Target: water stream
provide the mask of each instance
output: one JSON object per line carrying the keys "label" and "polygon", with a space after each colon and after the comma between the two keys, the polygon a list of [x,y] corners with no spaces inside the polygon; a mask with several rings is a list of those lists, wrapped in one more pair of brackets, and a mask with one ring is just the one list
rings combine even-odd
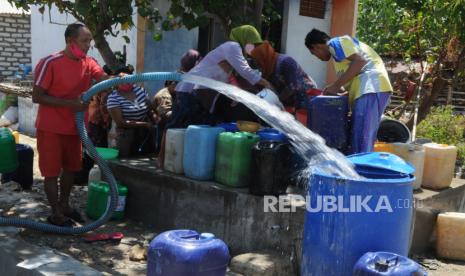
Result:
{"label": "water stream", "polygon": [[282,111],[276,106],[269,103],[253,94],[243,90],[237,87],[207,78],[189,74],[183,75],[183,81],[192,83],[210,88],[223,94],[234,101],[243,103],[265,122],[274,128],[286,134],[294,148],[301,157],[303,157],[308,164],[308,168],[301,173],[308,175],[313,169],[318,168],[318,170],[330,175],[338,176],[344,178],[359,179],[360,177],[353,168],[353,164],[347,160],[343,154],[336,150],[326,146],[324,139],[307,128],[294,118],[290,113]]}

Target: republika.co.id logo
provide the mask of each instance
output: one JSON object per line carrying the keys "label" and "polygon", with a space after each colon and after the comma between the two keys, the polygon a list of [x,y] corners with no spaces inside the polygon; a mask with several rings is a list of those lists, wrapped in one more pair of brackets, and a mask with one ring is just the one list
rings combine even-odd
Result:
{"label": "republika.co.id logo", "polygon": [[305,202],[305,207],[308,212],[325,212],[329,213],[333,212],[350,213],[357,213],[364,212],[373,213],[383,212],[392,213],[395,208],[413,208],[415,204],[414,199],[398,199],[393,203],[387,195],[383,195],[375,197],[369,195],[367,196],[355,195],[347,196],[321,195],[316,197],[315,199],[298,195],[294,195],[291,197],[285,195],[280,197],[272,196],[264,196],[264,212],[295,212],[297,207],[301,202]]}

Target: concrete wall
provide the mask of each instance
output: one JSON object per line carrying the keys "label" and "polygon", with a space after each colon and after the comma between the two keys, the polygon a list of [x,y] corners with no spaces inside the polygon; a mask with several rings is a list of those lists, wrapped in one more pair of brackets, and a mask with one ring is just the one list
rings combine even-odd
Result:
{"label": "concrete wall", "polygon": [[[181,56],[189,49],[197,49],[198,43],[198,28],[195,28],[189,31],[185,28],[180,28],[180,29],[163,33],[163,38],[160,42],[153,39],[153,32],[146,30],[145,37],[144,60],[144,72],[167,71],[175,71],[179,69]],[[163,87],[163,82],[147,82],[145,85],[149,93],[153,94]],[[154,0],[154,6],[158,7],[161,13],[164,14],[168,9],[170,4],[168,0]]]}
{"label": "concrete wall", "polygon": [[[75,23],[77,21],[73,16],[59,13],[53,5],[51,11],[51,17],[49,17],[49,12],[47,7],[42,15],[36,6],[31,7],[31,30],[32,52],[32,63],[34,67],[40,59],[50,54],[64,49],[65,45],[64,34],[67,24]],[[127,63],[136,66],[136,51],[137,47],[136,30],[134,28],[130,30],[121,32],[117,38],[111,36],[107,37],[110,46],[113,51],[123,51],[123,46],[125,42],[121,37],[126,34],[131,40],[129,45],[127,45]],[[96,58],[100,65],[104,65],[103,59],[96,48],[91,48],[88,54]],[[132,20],[136,23],[137,17],[135,13]],[[51,22],[57,23],[55,24],[49,22]]]}
{"label": "concrete wall", "polygon": [[295,203],[296,212],[290,213],[264,212],[264,206],[263,197],[248,194],[248,189],[234,189],[225,187],[213,182],[197,181],[169,173],[156,168],[153,161],[146,159],[113,160],[110,164],[116,179],[128,187],[128,193],[125,212],[127,217],[136,221],[140,221],[158,231],[163,231],[177,229],[191,229],[201,232],[210,232],[224,240],[229,247],[232,255],[263,250],[275,250],[287,258],[291,255],[300,255],[300,246],[302,234],[304,213],[304,202]]}
{"label": "concrete wall", "polygon": [[300,0],[286,0],[284,4],[283,29],[282,40],[282,52],[294,57],[302,67],[317,83],[320,88],[323,87],[326,82],[326,77],[327,67],[325,62],[320,61],[315,57],[310,54],[304,44],[305,36],[312,28],[316,28],[329,34],[331,25],[331,5],[332,1],[327,1],[326,13],[324,19],[315,18],[299,15],[299,10]]}
{"label": "concrete wall", "polygon": [[0,14],[0,68],[1,76],[5,77],[14,75],[14,74],[18,69],[18,64],[30,64],[31,60],[30,47],[31,47],[30,28],[30,15],[4,14]]}

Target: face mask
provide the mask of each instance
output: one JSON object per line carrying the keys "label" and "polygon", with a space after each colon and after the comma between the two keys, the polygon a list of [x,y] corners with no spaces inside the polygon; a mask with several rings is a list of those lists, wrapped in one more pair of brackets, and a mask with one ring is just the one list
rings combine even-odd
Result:
{"label": "face mask", "polygon": [[132,84],[125,83],[127,84],[122,84],[118,86],[118,90],[122,92],[131,92],[133,87]]}
{"label": "face mask", "polygon": [[70,45],[69,49],[73,56],[79,59],[82,59],[86,57],[86,53],[83,52],[74,41]]}

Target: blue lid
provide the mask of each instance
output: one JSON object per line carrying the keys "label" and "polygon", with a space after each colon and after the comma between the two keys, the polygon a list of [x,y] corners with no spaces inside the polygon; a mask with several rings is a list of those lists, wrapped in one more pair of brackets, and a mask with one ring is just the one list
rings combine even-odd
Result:
{"label": "blue lid", "polygon": [[225,131],[230,132],[236,132],[240,130],[237,128],[237,124],[232,122],[228,123],[221,123],[215,126],[225,129]]}
{"label": "blue lid", "polygon": [[283,142],[287,142],[288,139],[287,136],[275,129],[271,128],[265,128],[260,130],[256,133],[260,138],[262,140],[274,141]]}
{"label": "blue lid", "polygon": [[377,169],[383,171],[388,174],[396,173],[407,174],[412,174],[415,172],[415,168],[410,164],[399,157],[393,154],[384,152],[372,152],[366,153],[355,154],[348,157],[349,160],[358,167]]}

